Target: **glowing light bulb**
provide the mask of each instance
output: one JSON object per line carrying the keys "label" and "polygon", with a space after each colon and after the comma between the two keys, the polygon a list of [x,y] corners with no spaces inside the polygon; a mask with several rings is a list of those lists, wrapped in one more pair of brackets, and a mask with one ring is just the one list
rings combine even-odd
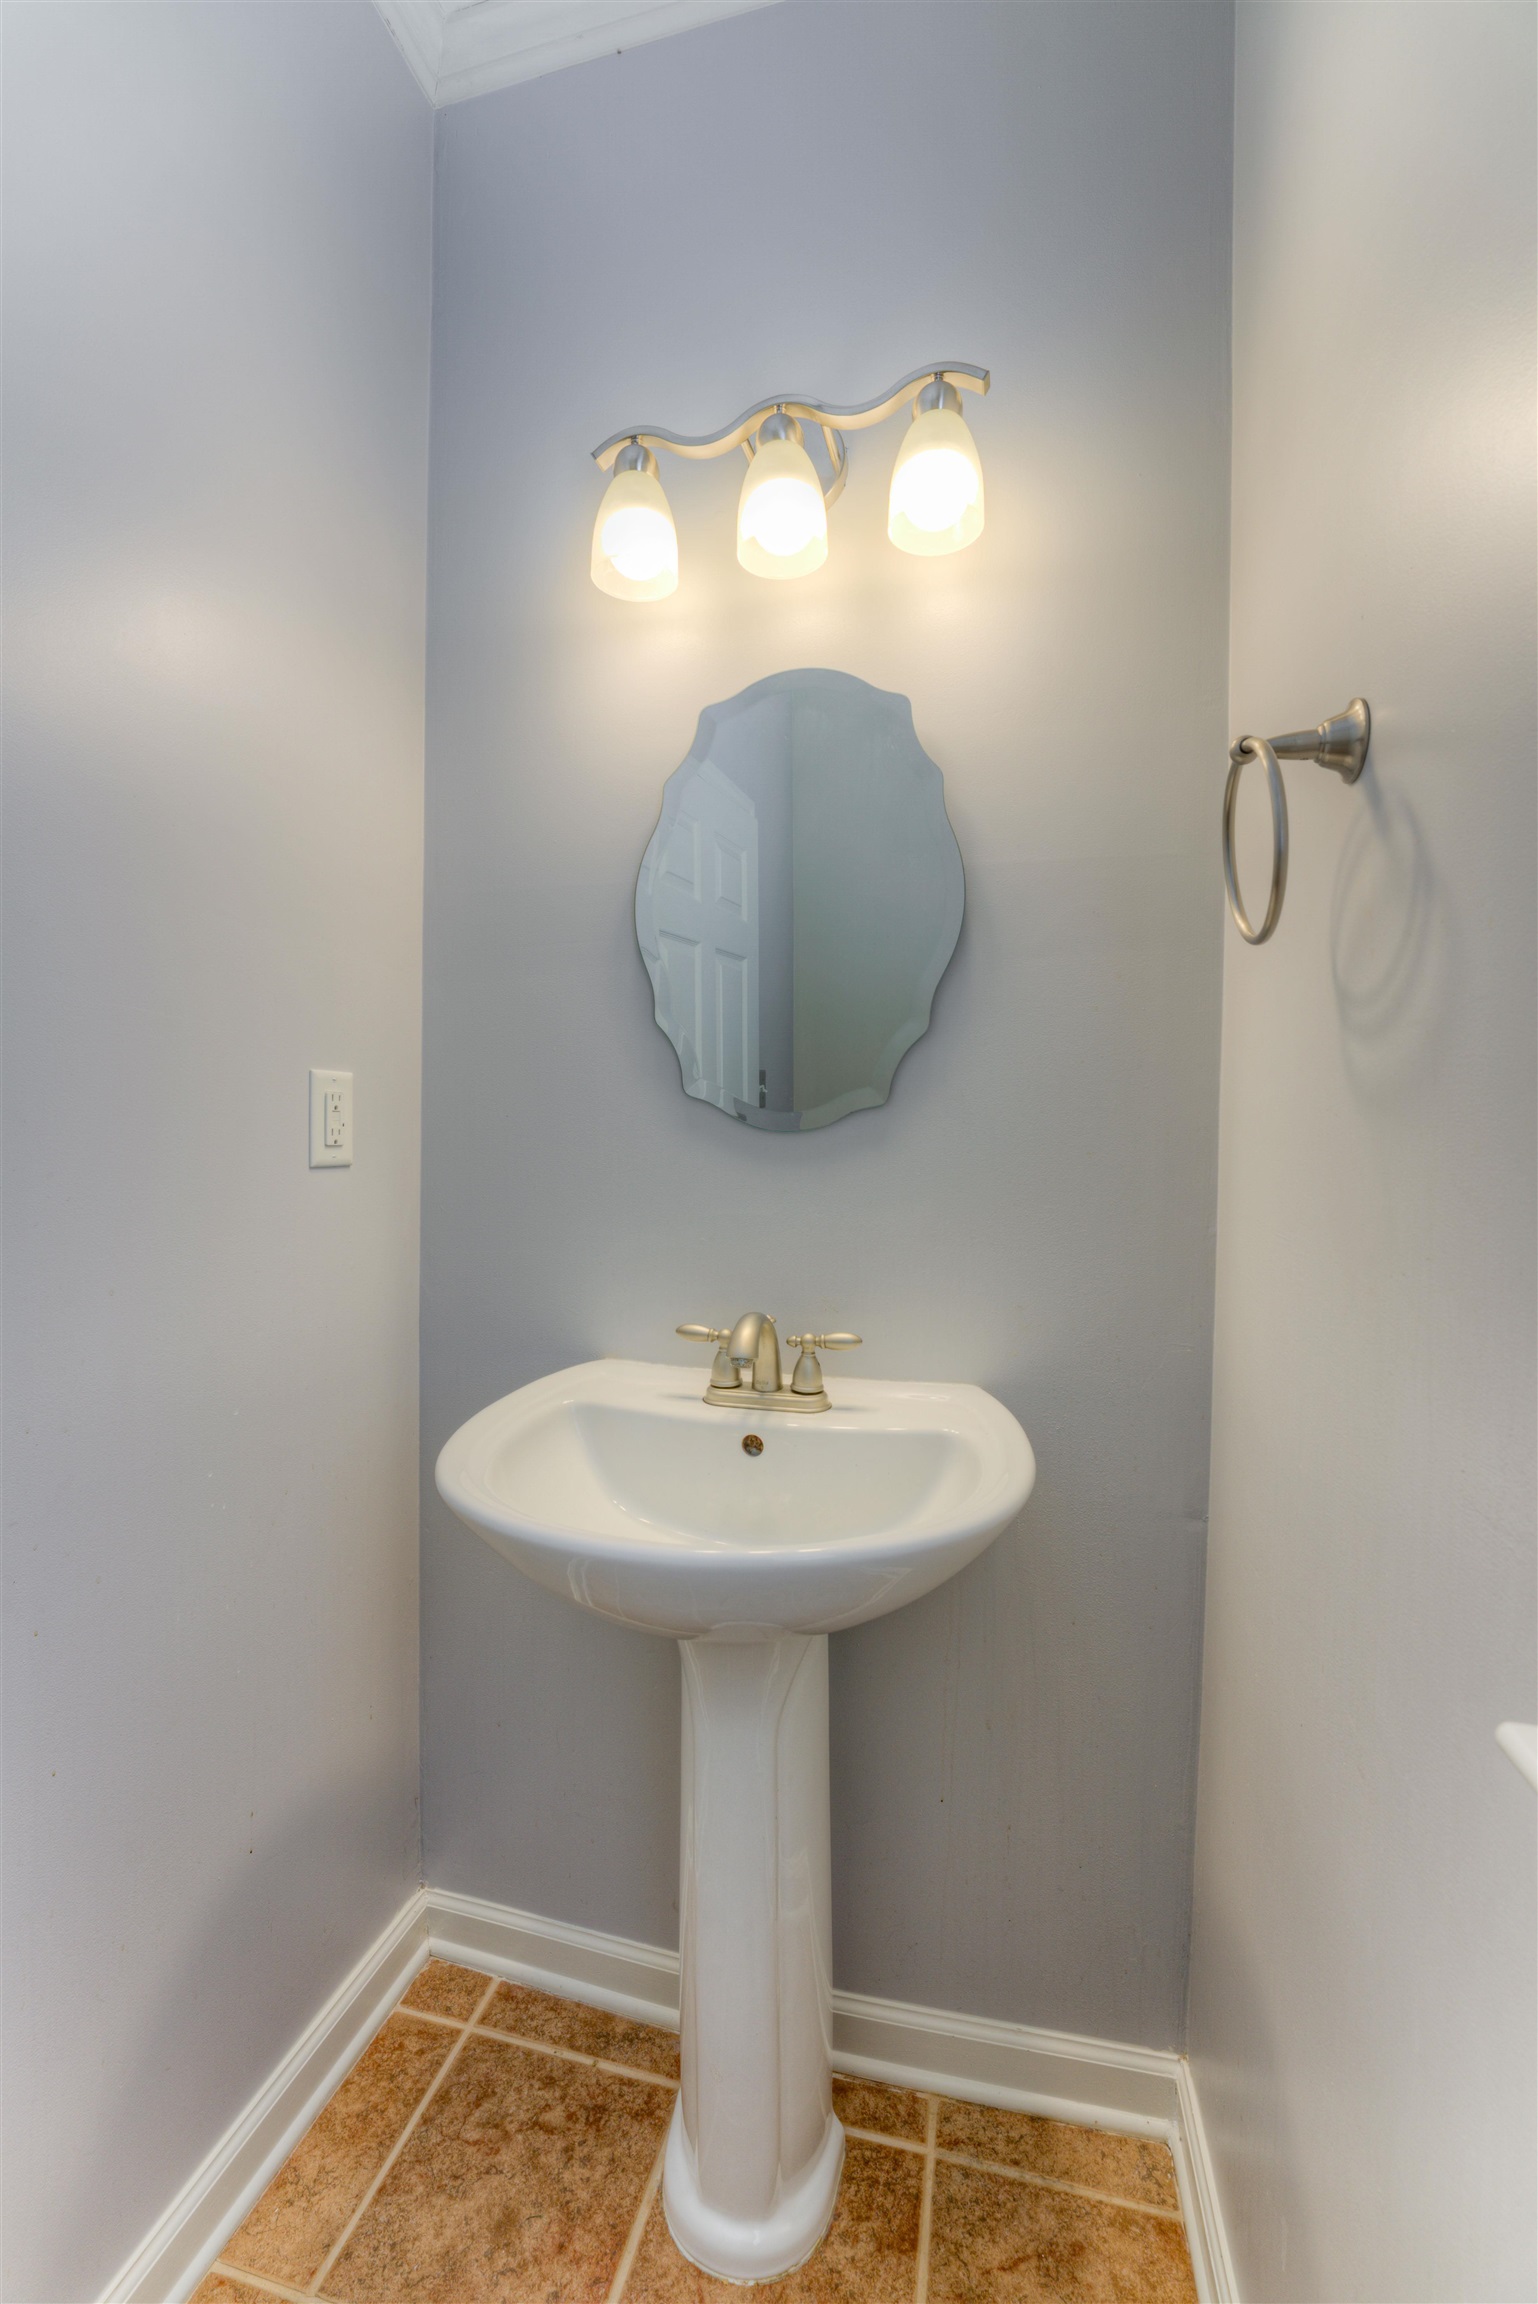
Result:
{"label": "glowing light bulb", "polygon": [[675,525],[650,452],[633,443],[621,450],[595,522],[591,561],[592,582],[605,593],[624,600],[650,600],[664,597],[677,590],[678,555]]}
{"label": "glowing light bulb", "polygon": [[676,576],[677,557],[676,534],[668,515],[647,504],[629,504],[614,508],[602,524],[600,551],[618,575],[631,584],[643,584],[670,570]]}
{"label": "glowing light bulb", "polygon": [[802,442],[801,426],[794,418],[775,413],[760,426],[755,453],[744,479],[739,503],[737,552],[740,564],[754,574],[777,579],[797,577],[820,567],[827,558],[827,511],[821,483]]}
{"label": "glowing light bulb", "polygon": [[742,532],[776,558],[785,559],[801,553],[820,534],[826,534],[820,492],[799,475],[785,474],[759,480],[742,511]]}
{"label": "glowing light bulb", "polygon": [[978,477],[969,461],[953,447],[938,446],[922,450],[907,462],[897,489],[901,516],[929,535],[956,526],[978,496]]}
{"label": "glowing light bulb", "polygon": [[976,538],[984,524],[983,480],[976,446],[960,411],[959,394],[949,385],[933,384],[922,393],[894,467],[890,491],[888,533],[892,542],[908,553],[936,556],[962,549]]}

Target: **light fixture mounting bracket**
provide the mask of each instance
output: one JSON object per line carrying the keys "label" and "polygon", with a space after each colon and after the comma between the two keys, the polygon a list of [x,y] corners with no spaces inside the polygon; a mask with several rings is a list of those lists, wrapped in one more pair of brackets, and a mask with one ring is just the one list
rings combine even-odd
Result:
{"label": "light fixture mounting bracket", "polygon": [[830,502],[842,485],[846,458],[835,450],[834,442],[844,431],[865,429],[883,422],[906,400],[937,384],[985,395],[990,387],[990,372],[983,367],[962,362],[931,363],[910,373],[876,399],[847,407],[798,395],[776,394],[759,400],[728,426],[710,435],[688,436],[653,427],[628,427],[612,435],[591,452],[600,469],[608,472],[622,449],[632,443],[697,460],[711,459],[743,446],[751,452],[751,438],[765,416],[778,412],[814,423],[823,431],[835,476],[829,492]]}

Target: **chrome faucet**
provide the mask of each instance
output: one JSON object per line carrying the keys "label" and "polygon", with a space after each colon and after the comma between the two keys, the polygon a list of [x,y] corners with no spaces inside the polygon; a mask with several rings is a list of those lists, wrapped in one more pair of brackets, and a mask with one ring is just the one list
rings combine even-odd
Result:
{"label": "chrome faucet", "polygon": [[726,1346],[727,1356],[739,1373],[751,1368],[751,1385],[754,1392],[760,1394],[778,1394],[781,1387],[781,1369],[778,1334],[773,1316],[758,1312],[748,1312],[741,1316],[733,1327]]}
{"label": "chrome faucet", "polygon": [[690,1340],[714,1344],[717,1348],[705,1397],[706,1404],[759,1410],[776,1409],[804,1413],[825,1410],[829,1405],[817,1351],[852,1349],[862,1341],[859,1336],[846,1332],[790,1336],[786,1342],[800,1351],[791,1384],[784,1384],[780,1355],[780,1342],[773,1316],[756,1311],[743,1314],[730,1330],[693,1323],[679,1325],[675,1333]]}

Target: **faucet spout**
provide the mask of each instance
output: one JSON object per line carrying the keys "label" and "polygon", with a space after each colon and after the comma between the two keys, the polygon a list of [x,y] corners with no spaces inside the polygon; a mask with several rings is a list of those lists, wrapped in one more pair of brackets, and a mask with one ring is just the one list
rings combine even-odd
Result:
{"label": "faucet spout", "polygon": [[778,1393],[781,1387],[781,1369],[778,1337],[773,1315],[750,1311],[739,1318],[732,1330],[727,1347],[728,1356],[737,1368],[752,1370],[752,1389],[759,1393]]}

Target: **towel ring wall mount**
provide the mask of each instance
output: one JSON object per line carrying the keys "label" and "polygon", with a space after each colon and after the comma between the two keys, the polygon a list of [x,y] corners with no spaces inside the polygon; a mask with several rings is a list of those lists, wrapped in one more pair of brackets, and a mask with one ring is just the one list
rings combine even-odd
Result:
{"label": "towel ring wall mount", "polygon": [[[1271,937],[1280,917],[1287,879],[1289,836],[1287,804],[1279,763],[1282,759],[1306,760],[1337,773],[1349,785],[1361,777],[1370,741],[1371,717],[1367,701],[1355,697],[1345,710],[1308,729],[1268,739],[1245,734],[1232,747],[1223,804],[1222,842],[1224,875],[1228,901],[1236,927],[1249,944],[1262,944]],[[1234,823],[1239,784],[1245,763],[1253,757],[1265,766],[1272,815],[1273,861],[1270,894],[1265,915],[1258,929],[1252,924],[1240,894],[1234,852]]]}

